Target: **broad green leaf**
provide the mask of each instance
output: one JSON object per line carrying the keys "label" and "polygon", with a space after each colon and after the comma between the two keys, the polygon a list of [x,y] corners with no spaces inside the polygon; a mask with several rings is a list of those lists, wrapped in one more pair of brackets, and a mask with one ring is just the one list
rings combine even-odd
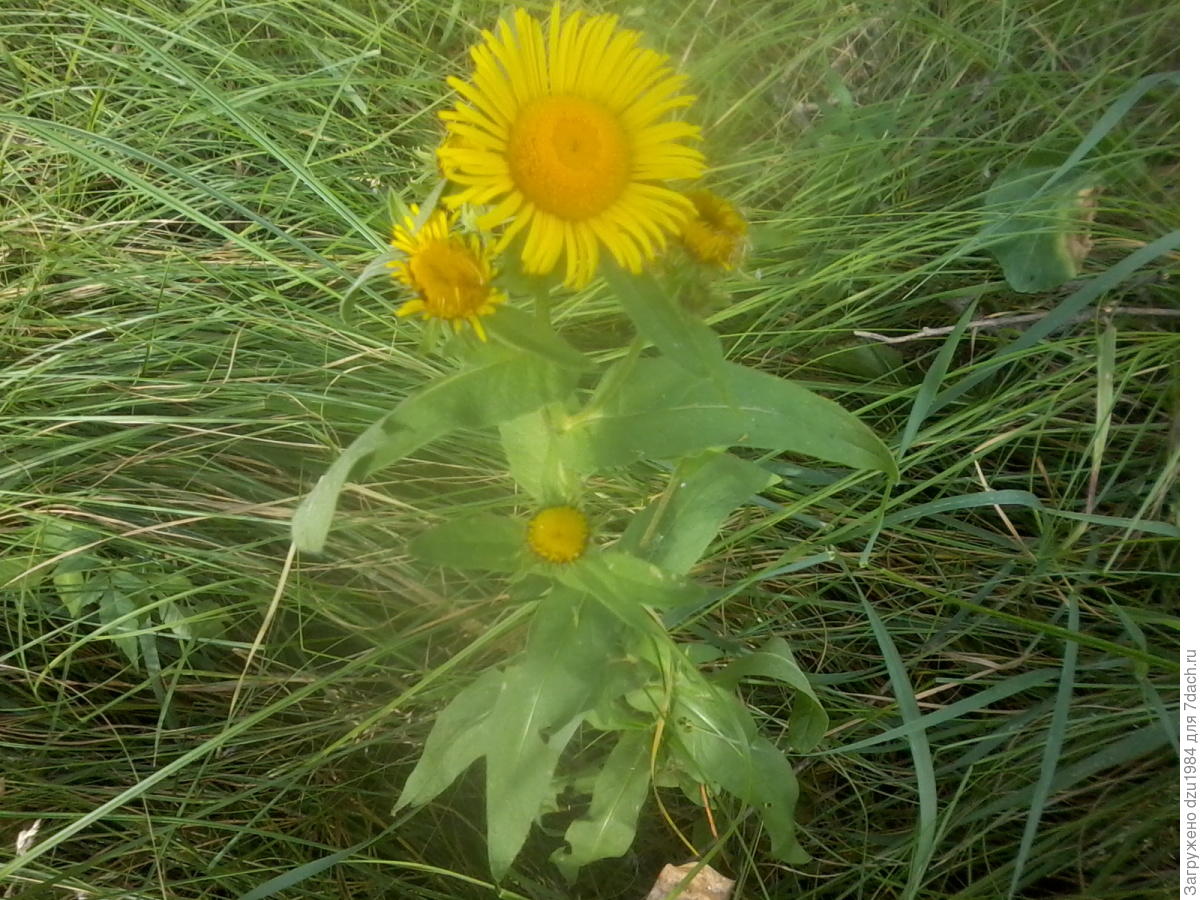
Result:
{"label": "broad green leaf", "polygon": [[109,586],[100,594],[98,610],[99,617],[104,627],[105,634],[110,637],[134,667],[138,667],[140,662],[140,648],[136,632],[139,626],[138,618],[135,614],[137,606],[125,591],[123,585],[110,581]]}
{"label": "broad green leaf", "polygon": [[796,452],[850,467],[880,471],[897,478],[896,466],[886,446],[857,418],[837,404],[792,382],[730,363],[722,363],[718,381],[699,378],[664,357],[639,360],[625,382],[596,407],[588,408],[566,422],[566,435],[573,441],[573,456],[581,470],[594,470],[627,464],[641,458],[675,458],[714,447],[747,446]]}
{"label": "broad green leaf", "polygon": [[562,583],[593,596],[616,616],[639,633],[661,630],[654,624],[656,620],[645,607],[666,608],[704,604],[709,598],[709,593],[699,585],[662,570],[650,563],[617,550],[586,554],[572,565],[559,567],[553,573]]}
{"label": "broad green leaf", "polygon": [[634,275],[622,269],[613,260],[605,260],[602,264],[603,273],[615,295],[641,335],[677,364],[695,375],[703,377],[719,376],[724,362],[723,352],[718,335],[699,319],[681,309],[678,301],[665,290],[655,277],[648,274]]}
{"label": "broad green leaf", "polygon": [[524,660],[503,672],[500,694],[482,735],[487,757],[487,824],[489,860],[493,876],[502,879],[525,841],[532,823],[555,793],[554,771],[564,746],[581,722],[584,714],[607,693],[629,689],[621,680],[608,678],[621,655],[618,623],[595,602],[575,592],[560,589],[547,596],[536,611]]}
{"label": "broad green leaf", "polygon": [[[4,534],[0,543],[0,590],[33,590],[52,574],[49,567],[42,564],[58,554],[41,539],[45,529],[45,522]],[[45,521],[59,521],[52,519]]]}
{"label": "broad green leaf", "polygon": [[68,519],[48,517],[37,522],[30,532],[31,558],[37,556],[39,562],[57,557],[63,557],[53,566],[52,579],[58,596],[72,617],[78,618],[86,607],[99,599],[102,590],[87,573],[99,567],[100,561],[89,554],[75,551],[96,540],[97,532],[92,529],[83,527]]}
{"label": "broad green leaf", "polygon": [[685,769],[696,773],[708,784],[718,786],[757,809],[771,838],[773,855],[787,862],[801,865],[811,859],[796,840],[793,813],[798,794],[798,785],[785,755],[757,733],[752,717],[731,692],[704,680],[697,671],[681,666],[678,670],[680,676],[674,686],[670,736],[671,745],[691,762]]}
{"label": "broad green leaf", "polygon": [[1000,174],[985,196],[985,228],[989,237],[987,248],[997,259],[1010,286],[1020,292],[1048,291],[1078,276],[1081,264],[1090,249],[1088,234],[1095,209],[1095,179],[1085,172],[1076,171],[1047,186],[1059,167],[1019,165],[1011,167]]}
{"label": "broad green leaf", "polygon": [[493,712],[501,689],[501,673],[497,668],[487,671],[454,698],[437,717],[417,765],[410,774],[392,813],[407,805],[420,805],[428,802],[443,791],[486,750],[486,722]]}
{"label": "broad green leaf", "polygon": [[50,573],[46,568],[34,569],[39,561],[27,553],[21,558],[10,558],[0,560],[0,591],[11,590],[32,590],[39,586]]}
{"label": "broad green leaf", "polygon": [[456,697],[438,717],[417,767],[410,776],[396,807],[429,802],[477,759],[485,755],[489,859],[496,878],[501,879],[525,841],[531,825],[556,792],[554,773],[559,756],[589,708],[632,688],[635,671],[623,649],[622,625],[598,604],[581,594],[560,588],[546,596],[534,614],[527,650],[519,662],[503,670],[491,670]]}
{"label": "broad green leaf", "polygon": [[497,361],[456,373],[436,382],[400,403],[394,410],[369,427],[338,458],[299,505],[292,519],[292,539],[302,552],[318,552],[323,548],[336,508],[338,496],[346,480],[365,475],[407,455],[451,430],[490,427],[565,396],[574,384],[573,378],[562,369],[537,357],[525,356],[501,356]]}
{"label": "broad green leaf", "polygon": [[553,854],[552,859],[569,882],[574,883],[580,867],[598,859],[622,856],[629,848],[635,837],[638,817],[647,795],[651,768],[651,748],[653,736],[649,731],[624,732],[608,757],[596,780],[587,816],[569,824],[565,837],[571,850],[561,849]]}
{"label": "broad green leaf", "polygon": [[87,607],[98,600],[103,592],[99,579],[92,573],[101,567],[101,562],[89,554],[77,552],[65,557],[54,567],[53,580],[57,592],[61,601],[71,616],[78,618]]}
{"label": "broad green leaf", "polygon": [[512,348],[538,355],[549,361],[568,369],[584,371],[595,367],[589,358],[577,350],[567,341],[546,324],[531,316],[506,304],[501,304],[485,321],[486,332]]}
{"label": "broad green leaf", "polygon": [[553,424],[553,420],[562,416],[562,404],[552,403],[542,408],[500,423],[499,433],[510,471],[518,485],[540,505],[546,506],[577,502],[581,481],[580,474],[570,466],[564,456],[564,442],[560,432]]}
{"label": "broad green leaf", "polygon": [[820,741],[828,727],[828,718],[806,677],[796,663],[787,641],[775,635],[758,650],[735,660],[716,676],[715,680],[718,684],[733,686],[744,677],[765,677],[780,681],[796,689],[787,734],[789,747],[797,752],[805,752],[811,749]]}
{"label": "broad green leaf", "polygon": [[830,351],[821,356],[819,360],[820,365],[867,380],[886,379],[894,381],[902,379],[905,359],[901,352],[894,347],[873,341],[869,341],[850,345]]}
{"label": "broad green leaf", "polygon": [[523,524],[510,518],[488,513],[480,513],[449,521],[424,531],[409,542],[408,549],[417,558],[429,564],[461,569],[501,572],[515,572],[521,567],[525,528]]}
{"label": "broad green leaf", "polygon": [[731,513],[778,478],[754,464],[723,453],[711,452],[681,461],[664,495],[636,515],[623,535],[618,546],[671,572],[686,574],[696,563]]}

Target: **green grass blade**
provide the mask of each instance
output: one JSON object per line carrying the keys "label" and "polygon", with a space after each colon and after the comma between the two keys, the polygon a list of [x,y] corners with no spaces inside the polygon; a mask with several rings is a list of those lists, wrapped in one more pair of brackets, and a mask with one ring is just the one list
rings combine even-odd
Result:
{"label": "green grass blade", "polygon": [[919,726],[921,715],[902,657],[884,623],[867,597],[860,592],[862,607],[884,657],[896,702],[905,724],[912,726],[908,739],[911,749],[919,801],[916,834],[904,890],[902,896],[908,900],[918,897],[934,850],[938,823],[937,778],[927,733]]}

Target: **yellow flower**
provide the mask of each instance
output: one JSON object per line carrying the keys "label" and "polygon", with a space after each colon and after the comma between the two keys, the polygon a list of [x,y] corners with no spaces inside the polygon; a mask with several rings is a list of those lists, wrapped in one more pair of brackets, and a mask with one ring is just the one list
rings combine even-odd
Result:
{"label": "yellow flower", "polygon": [[560,4],[554,4],[545,30],[523,8],[516,11],[513,26],[504,20],[470,51],[475,67],[471,83],[452,77],[447,81],[462,98],[452,110],[440,113],[451,136],[438,153],[447,177],[463,189],[445,200],[452,209],[467,203],[492,207],[478,222],[483,229],[507,223],[498,250],[523,233],[521,260],[527,274],[549,274],[565,256],[565,282],[578,289],[592,279],[603,246],[624,269],[637,273],[693,215],[692,203],[681,193],[661,184],[665,180],[698,178],[706,168],[700,151],[684,142],[700,137],[698,127],[665,118],[674,110],[689,107],[695,98],[679,94],[685,79],[673,71],[664,55],[640,46],[640,33],[618,28],[616,15],[585,17],[577,11],[563,20]]}
{"label": "yellow flower", "polygon": [[700,263],[718,266],[726,270],[732,270],[744,256],[747,240],[747,222],[732,204],[723,198],[706,189],[687,193],[696,210],[696,216],[687,223],[680,236],[681,243],[693,258]]}
{"label": "yellow flower", "polygon": [[530,523],[527,536],[528,547],[539,557],[552,563],[565,563],[574,561],[581,556],[587,545],[589,530],[587,519],[581,511],[571,506],[557,506],[543,509],[536,514]]}
{"label": "yellow flower", "polygon": [[[418,295],[395,311],[400,318],[422,312],[425,319],[436,318],[449,322],[457,332],[467,322],[481,340],[488,340],[479,317],[495,312],[496,305],[504,301],[503,296],[491,287],[494,274],[490,255],[486,253],[478,236],[462,236],[451,232],[452,219],[443,210],[434,212],[423,226],[417,229],[414,218],[406,216],[403,222],[394,225],[391,245],[406,255],[405,259],[389,262],[392,274]],[[413,205],[414,217],[419,209]]]}

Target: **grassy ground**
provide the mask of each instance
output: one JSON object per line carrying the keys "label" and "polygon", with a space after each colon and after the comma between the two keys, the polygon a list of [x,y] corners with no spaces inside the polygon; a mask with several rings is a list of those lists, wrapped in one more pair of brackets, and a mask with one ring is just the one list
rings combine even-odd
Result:
{"label": "grassy ground", "polygon": [[[388,813],[438,710],[481,666],[504,659],[520,642],[500,627],[512,605],[494,586],[412,567],[403,542],[448,512],[513,496],[490,436],[455,437],[351,490],[327,554],[287,565],[289,512],[341,445],[442,365],[418,351],[416,329],[389,316],[398,293],[376,282],[348,322],[338,316],[339,299],[386,234],[382,192],[428,189],[446,74],[461,73],[477,27],[494,21],[498,5],[370,0],[0,1],[0,586],[0,897],[255,897],[372,898],[489,896],[479,783],[469,779],[432,807],[397,822]],[[740,201],[759,230],[757,248],[713,318],[731,357],[807,384],[859,412],[900,453],[902,479],[889,494],[880,479],[840,478],[797,458],[770,461],[784,480],[733,522],[699,574],[743,590],[688,632],[738,647],[781,634],[816,681],[833,725],[817,753],[795,761],[804,790],[797,813],[815,862],[793,871],[770,860],[756,822],[728,804],[714,810],[726,840],[715,861],[747,898],[1006,897],[1151,898],[1171,894],[1174,867],[1177,442],[1177,256],[1166,252],[1119,279],[1111,267],[1177,226],[1177,93],[1167,84],[1148,91],[1107,131],[1087,159],[1104,182],[1085,279],[1110,277],[1100,313],[1076,316],[938,410],[920,388],[959,384],[1019,332],[995,327],[880,346],[855,330],[899,336],[977,316],[1052,311],[1083,282],[1047,294],[1013,294],[988,255],[970,249],[983,193],[997,172],[1034,150],[1069,153],[1140,77],[1178,67],[1170,3],[825,0],[670,3],[620,10],[693,76],[717,185]],[[651,804],[633,854],[588,868],[570,890],[544,860],[557,841],[551,816],[506,885],[508,898],[642,897],[660,866],[688,853]],[[628,326],[596,291],[561,302],[555,320],[578,346],[601,352]],[[598,483],[617,525],[663,478],[651,467]],[[704,815],[664,794],[676,826],[704,843]],[[764,685],[746,695],[767,719],[786,720],[780,696]],[[38,821],[35,852],[13,860],[18,833]]]}

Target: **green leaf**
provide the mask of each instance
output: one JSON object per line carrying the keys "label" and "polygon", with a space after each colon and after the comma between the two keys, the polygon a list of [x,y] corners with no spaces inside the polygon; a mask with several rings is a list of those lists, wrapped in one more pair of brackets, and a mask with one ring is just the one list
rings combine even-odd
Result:
{"label": "green leaf", "polygon": [[134,667],[138,667],[140,660],[140,648],[136,632],[139,626],[135,613],[138,608],[120,585],[110,583],[109,587],[101,592],[98,610],[99,617],[110,637]]}
{"label": "green leaf", "polygon": [[617,550],[586,554],[573,564],[556,568],[553,573],[562,583],[596,598],[614,615],[639,633],[661,632],[656,619],[645,607],[664,608],[701,605],[709,600],[709,592],[701,586],[664,571],[653,564]]}
{"label": "green leaf", "polygon": [[459,775],[484,754],[486,749],[487,721],[494,711],[502,683],[500,670],[492,669],[487,671],[461,692],[438,715],[417,765],[407,779],[399,799],[392,811],[393,815],[404,806],[425,804],[447,788]]}
{"label": "green leaf", "polygon": [[100,599],[103,588],[99,587],[100,580],[92,573],[102,565],[99,560],[88,554],[76,552],[64,558],[54,567],[53,580],[57,592],[62,603],[72,617],[78,618],[88,606]]}
{"label": "green leaf", "polygon": [[618,546],[671,572],[685,574],[696,564],[731,512],[779,478],[756,465],[724,453],[712,452],[683,460],[678,466],[667,489],[661,497],[636,515],[621,538]]}
{"label": "green leaf", "polygon": [[553,420],[563,418],[562,404],[552,403],[543,408],[500,423],[499,433],[511,474],[518,485],[540,505],[547,506],[578,502],[581,480],[581,476],[568,462],[564,455],[564,440]]}
{"label": "green leaf", "polygon": [[[1021,877],[1033,847],[1042,815],[1052,793],[1057,766],[1062,758],[1064,744],[1076,681],[1076,669],[1079,645],[1075,642],[1068,642],[1065,649],[1053,715],[1047,731],[1038,780],[1035,785],[1007,896],[1009,900],[1016,896],[1021,884]],[[1080,629],[1079,597],[1072,592],[1068,597],[1068,628],[1074,632]]]}
{"label": "green leaf", "polygon": [[396,808],[429,802],[479,757],[486,757],[487,830],[489,860],[496,879],[502,878],[525,842],[532,823],[558,792],[554,774],[561,753],[589,710],[633,689],[639,671],[624,649],[628,632],[599,604],[582,594],[560,587],[552,591],[537,605],[527,646],[519,662],[502,670],[490,670],[454,699],[438,717],[418,765],[408,779]]}
{"label": "green leaf", "polygon": [[24,559],[12,558],[0,560],[0,591],[9,590],[32,590],[39,586],[49,573],[46,568],[40,568],[30,572],[40,560],[35,561],[32,555],[27,554]]}
{"label": "green leaf", "polygon": [[796,841],[793,813],[799,790],[786,756],[757,733],[752,717],[731,692],[708,682],[691,667],[679,666],[679,678],[674,688],[670,736],[671,746],[691,762],[684,768],[699,775],[704,782],[718,786],[757,809],[771,838],[773,855],[791,864],[804,864],[812,859]]}
{"label": "green leaf", "polygon": [[[908,867],[906,884],[902,896],[903,900],[914,900],[918,895],[937,841],[938,807],[937,769],[933,761],[928,733],[915,727],[909,736],[918,797],[917,820],[913,829],[912,854]],[[884,622],[869,600],[860,590],[860,600],[885,660],[896,701],[905,724],[918,723],[921,717],[919,706],[904,660]]]}
{"label": "green leaf", "polygon": [[417,558],[429,564],[469,570],[473,569],[506,573],[518,571],[521,566],[521,558],[525,543],[525,525],[510,518],[488,513],[481,513],[452,520],[424,531],[409,542],[408,549]]}
{"label": "green leaf", "polygon": [[574,370],[583,371],[595,368],[595,364],[545,323],[507,304],[502,304],[484,321],[487,333],[495,336],[500,341],[515,349],[535,354],[562,367]]}
{"label": "green leaf", "polygon": [[36,556],[39,562],[58,557],[62,558],[53,566],[52,579],[59,598],[71,616],[77,619],[89,604],[99,599],[101,590],[96,587],[95,580],[86,574],[100,566],[100,561],[89,554],[77,551],[97,539],[97,532],[64,518],[48,517],[41,520],[32,528],[29,536],[31,545],[30,559]]}
{"label": "green leaf", "polygon": [[1051,184],[1050,179],[1057,176],[1058,166],[1017,165],[1007,169],[999,175],[985,196],[985,230],[989,237],[987,248],[997,259],[1010,286],[1019,292],[1036,292],[1052,289],[1078,276],[1081,264],[1090,248],[1088,234],[1095,209],[1094,197],[1096,181],[1090,174],[1077,170]]}
{"label": "green leaf", "polygon": [[647,795],[651,769],[651,749],[653,736],[649,731],[623,733],[608,757],[596,780],[587,816],[569,824],[565,837],[571,850],[561,849],[552,854],[552,860],[570,883],[574,883],[580,867],[598,859],[622,856],[629,848],[635,837],[638,817]]}
{"label": "green leaf", "polygon": [[842,465],[880,471],[895,479],[899,474],[886,446],[857,418],[837,404],[792,382],[730,363],[722,363],[718,381],[700,378],[666,358],[639,359],[624,384],[610,392],[600,406],[589,408],[567,421],[566,430],[578,468],[585,471],[624,465],[641,458],[675,458],[714,447],[745,446],[797,452]]}
{"label": "green leaf", "polygon": [[796,689],[789,719],[787,738],[789,747],[797,752],[805,752],[811,749],[820,741],[828,727],[829,720],[807,678],[797,665],[788,643],[776,635],[771,638],[758,650],[735,660],[723,669],[715,678],[716,683],[732,686],[745,677],[763,677],[775,679]]}
{"label": "green leaf", "polygon": [[819,357],[819,365],[856,376],[864,380],[905,380],[902,370],[905,364],[905,359],[901,352],[894,347],[873,341],[853,344],[832,350]]}
{"label": "green leaf", "polygon": [[1086,280],[1084,284],[1052,309],[1047,315],[1030,326],[1017,338],[997,351],[993,357],[973,366],[971,372],[940,393],[930,405],[929,414],[939,411],[994,376],[1001,367],[1014,360],[1021,358],[1022,352],[1037,345],[1039,341],[1063,327],[1088,306],[1132,276],[1134,272],[1165,254],[1178,249],[1180,245],[1180,232],[1175,230],[1135,250],[1100,274]]}
{"label": "green leaf", "polygon": [[[519,732],[517,739],[502,734],[489,750],[486,792],[488,857],[490,870],[497,881],[503,879],[527,839],[530,828],[544,806],[555,797],[554,772],[565,745],[581,724],[584,716],[578,715],[545,738],[532,728]],[[500,697],[505,709],[521,712],[525,709],[519,696],[535,686],[523,679],[514,682]],[[507,697],[518,697],[515,703],[504,703]]]}
{"label": "green leaf", "polygon": [[505,875],[526,839],[532,823],[556,792],[553,776],[557,761],[566,743],[581,723],[584,713],[609,694],[629,689],[626,679],[609,677],[621,668],[623,654],[620,624],[593,600],[572,591],[560,589],[547,596],[535,614],[524,660],[503,672],[501,693],[483,734],[487,757],[487,823],[489,863],[497,881]]}
{"label": "green leaf", "polygon": [[657,280],[650,274],[634,275],[620,268],[613,260],[605,258],[601,265],[604,276],[624,310],[644,338],[659,348],[663,355],[691,373],[704,377],[718,375],[722,370],[724,357],[719,338],[715,332],[696,317],[682,310],[676,299],[665,291]]}
{"label": "green leaf", "polygon": [[395,409],[364,431],[338,458],[299,505],[292,519],[292,539],[302,552],[318,552],[323,548],[336,508],[337,497],[347,479],[361,477],[409,454],[453,429],[490,427],[567,395],[575,380],[559,367],[538,358],[526,356],[504,356],[493,362],[454,374],[432,384],[399,404]]}

